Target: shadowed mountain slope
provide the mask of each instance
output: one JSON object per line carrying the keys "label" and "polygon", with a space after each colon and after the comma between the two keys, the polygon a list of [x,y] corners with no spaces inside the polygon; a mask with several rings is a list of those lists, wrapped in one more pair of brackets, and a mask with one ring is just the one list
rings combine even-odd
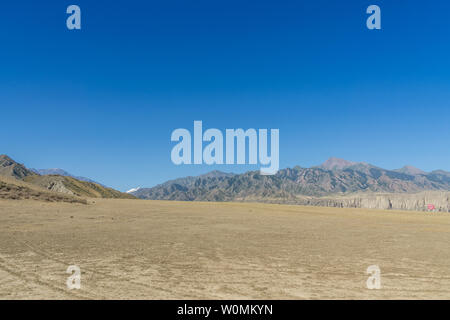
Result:
{"label": "shadowed mountain slope", "polygon": [[0,176],[9,177],[17,179],[23,179],[24,177],[37,175],[35,173],[28,169],[23,165],[16,162],[6,155],[0,155]]}

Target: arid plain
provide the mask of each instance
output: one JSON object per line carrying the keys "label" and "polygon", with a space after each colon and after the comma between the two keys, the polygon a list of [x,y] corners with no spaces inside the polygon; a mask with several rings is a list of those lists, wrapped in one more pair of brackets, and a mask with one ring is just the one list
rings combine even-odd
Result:
{"label": "arid plain", "polygon": [[[107,199],[90,199],[88,205],[24,200],[0,200],[0,299],[273,299],[404,299],[423,298],[450,299],[450,213],[438,213],[345,209],[244,203],[181,202]],[[377,264],[381,270],[381,290],[368,290],[366,268]],[[81,274],[81,290],[68,290],[66,284],[69,275],[65,272],[70,265],[80,266]]]}

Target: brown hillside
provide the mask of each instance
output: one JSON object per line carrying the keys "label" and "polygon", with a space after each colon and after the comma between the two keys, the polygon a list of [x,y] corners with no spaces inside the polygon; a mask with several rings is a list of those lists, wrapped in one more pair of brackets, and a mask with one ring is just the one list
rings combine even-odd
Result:
{"label": "brown hillside", "polygon": [[16,162],[6,155],[0,155],[0,176],[9,177],[17,179],[22,179],[27,176],[32,176],[36,175],[35,173],[30,170],[29,170],[23,165]]}
{"label": "brown hillside", "polygon": [[45,190],[36,186],[12,178],[0,177],[0,199],[13,200],[36,200],[52,202],[59,202],[78,203],[87,204],[87,200],[71,195],[66,195],[53,192]]}
{"label": "brown hillside", "polygon": [[82,197],[99,198],[133,199],[137,199],[132,195],[128,194],[90,182],[82,181],[76,179],[72,177],[55,175],[49,175],[41,176],[36,175],[32,176],[24,177],[24,181],[51,191],[73,195]]}

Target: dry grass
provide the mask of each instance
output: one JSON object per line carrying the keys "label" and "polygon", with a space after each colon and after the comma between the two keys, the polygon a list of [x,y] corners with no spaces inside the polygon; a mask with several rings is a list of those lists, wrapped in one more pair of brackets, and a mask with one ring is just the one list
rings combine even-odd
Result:
{"label": "dry grass", "polygon": [[[450,299],[450,215],[446,213],[434,213],[327,208],[245,203],[204,203],[94,199],[95,203],[88,206],[77,204],[0,200],[0,298],[9,299],[52,298],[61,299],[130,299],[207,299],[211,298],[288,299],[374,299],[423,298]],[[66,289],[66,270],[69,265],[78,265],[82,271],[82,290],[70,291]],[[368,290],[366,268],[372,264],[381,267],[382,290]]]}

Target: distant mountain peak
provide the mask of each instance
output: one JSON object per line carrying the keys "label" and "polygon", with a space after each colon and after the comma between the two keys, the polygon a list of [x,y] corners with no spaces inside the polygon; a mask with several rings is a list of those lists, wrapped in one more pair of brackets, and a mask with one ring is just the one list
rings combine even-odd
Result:
{"label": "distant mountain peak", "polygon": [[407,165],[399,169],[394,170],[394,171],[407,174],[414,175],[425,174],[427,173],[413,166]]}
{"label": "distant mountain peak", "polygon": [[53,168],[49,169],[29,169],[32,171],[37,174],[42,176],[51,175],[57,175],[69,177],[72,177],[82,181],[94,183],[104,186],[104,185],[92,179],[81,176],[76,176],[62,169],[58,168]]}
{"label": "distant mountain peak", "polygon": [[141,189],[141,187],[136,187],[138,188],[133,188],[127,191],[126,192],[126,193],[131,194],[134,192],[135,192]]}
{"label": "distant mountain peak", "polygon": [[319,167],[323,169],[330,170],[342,170],[356,164],[356,162],[349,161],[347,160],[334,157],[330,157],[330,158],[320,165]]}
{"label": "distant mountain peak", "polygon": [[66,171],[62,169],[58,168],[43,169],[39,169],[31,168],[30,170],[40,175],[54,175],[69,176],[73,176],[70,174]]}
{"label": "distant mountain peak", "polygon": [[1,154],[0,156],[0,160],[9,161],[13,161],[10,157],[5,154]]}
{"label": "distant mountain peak", "polygon": [[230,177],[234,175],[233,173],[228,173],[217,170],[213,170],[213,171],[207,173],[199,176],[199,177],[204,178],[211,178],[226,177]]}

